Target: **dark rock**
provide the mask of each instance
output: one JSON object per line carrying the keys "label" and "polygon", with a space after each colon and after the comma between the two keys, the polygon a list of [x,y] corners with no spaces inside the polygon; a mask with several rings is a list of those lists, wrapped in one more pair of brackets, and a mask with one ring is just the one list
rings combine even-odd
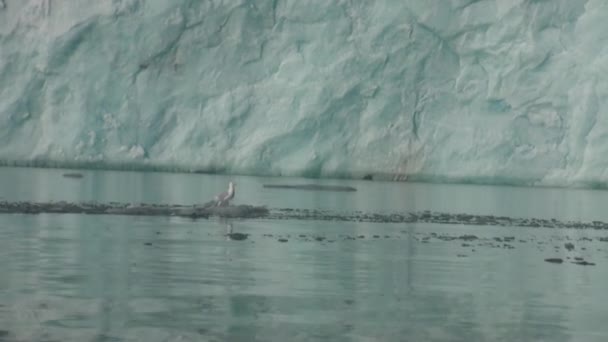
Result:
{"label": "dark rock", "polygon": [[288,242],[288,240],[284,238],[279,238],[278,241],[283,243]]}
{"label": "dark rock", "polygon": [[553,263],[557,263],[559,264],[563,263],[563,259],[559,258],[548,258],[544,260],[547,262]]}
{"label": "dark rock", "polygon": [[567,243],[565,243],[564,247],[569,251],[571,251],[575,249],[575,248],[574,244],[573,244],[569,242]]}
{"label": "dark rock", "polygon": [[583,260],[581,261],[577,261],[571,262],[574,264],[586,266],[595,266],[595,263],[589,262]]}
{"label": "dark rock", "polygon": [[370,174],[368,174],[364,176],[363,179],[364,180],[371,180],[369,181],[373,180],[373,176]]}
{"label": "dark rock", "polygon": [[151,242],[147,242],[143,244],[147,246],[152,246],[152,243]]}
{"label": "dark rock", "polygon": [[477,236],[473,235],[463,235],[459,237],[459,239],[467,241],[477,240],[478,238]]}
{"label": "dark rock", "polygon": [[232,240],[240,241],[245,240],[247,239],[249,234],[247,234],[235,232],[236,233],[230,233],[226,235]]}
{"label": "dark rock", "polygon": [[325,237],[318,236],[314,238],[316,239],[315,240],[320,242],[326,239],[325,238]]}

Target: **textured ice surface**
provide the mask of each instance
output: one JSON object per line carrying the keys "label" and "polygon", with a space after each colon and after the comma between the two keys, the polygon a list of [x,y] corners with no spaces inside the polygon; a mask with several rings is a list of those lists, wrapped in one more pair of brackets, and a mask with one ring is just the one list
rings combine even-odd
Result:
{"label": "textured ice surface", "polygon": [[374,177],[558,185],[599,185],[608,180],[608,44],[608,4],[603,0],[426,0],[337,1],[317,0],[196,1],[186,0],[0,0],[0,161],[5,164],[58,165],[229,172],[245,174],[361,177],[371,173]]}

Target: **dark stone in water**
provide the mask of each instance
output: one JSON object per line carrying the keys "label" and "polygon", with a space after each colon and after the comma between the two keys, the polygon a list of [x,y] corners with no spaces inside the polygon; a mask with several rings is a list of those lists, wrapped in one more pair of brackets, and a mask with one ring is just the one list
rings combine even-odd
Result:
{"label": "dark stone in water", "polygon": [[549,258],[545,259],[546,262],[555,263],[559,263],[559,264],[563,263],[563,259],[559,258]]}
{"label": "dark stone in water", "polygon": [[312,184],[302,185],[280,185],[264,184],[263,187],[266,188],[292,189],[301,190],[325,191],[335,191],[348,192],[357,191],[357,189],[352,187],[346,186],[321,185]]}
{"label": "dark stone in water", "polygon": [[567,242],[569,243],[565,243],[564,247],[569,251],[571,251],[575,249],[575,248],[574,244]]}
{"label": "dark stone in water", "polygon": [[580,261],[585,260],[581,257],[574,257],[575,260]]}
{"label": "dark stone in water", "polygon": [[240,241],[245,240],[247,239],[249,234],[240,233],[236,232],[238,233],[230,233],[226,235],[232,240]]}
{"label": "dark stone in water", "polygon": [[64,173],[62,176],[66,178],[75,178],[80,179],[78,178],[83,178],[83,174],[79,173]]}
{"label": "dark stone in water", "polygon": [[147,246],[152,246],[152,243],[151,242],[147,242],[143,244]]}
{"label": "dark stone in water", "polygon": [[315,237],[315,240],[320,242],[321,241],[325,240],[325,237],[317,236],[319,237]]}
{"label": "dark stone in water", "polygon": [[477,240],[478,238],[477,236],[473,235],[463,235],[459,237],[459,239],[467,241]]}
{"label": "dark stone in water", "polygon": [[364,180],[371,180],[369,181],[373,180],[373,175],[369,174],[368,174],[364,176],[363,179]]}
{"label": "dark stone in water", "polygon": [[590,262],[586,261],[582,260],[584,261],[579,261],[571,262],[574,264],[586,266],[595,266],[595,263]]}
{"label": "dark stone in water", "polygon": [[279,238],[278,241],[283,243],[288,242],[288,239],[283,238]]}

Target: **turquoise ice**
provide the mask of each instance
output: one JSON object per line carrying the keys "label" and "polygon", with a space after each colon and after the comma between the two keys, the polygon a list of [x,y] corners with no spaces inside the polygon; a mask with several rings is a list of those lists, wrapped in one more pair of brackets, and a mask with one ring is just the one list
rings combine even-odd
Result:
{"label": "turquoise ice", "polygon": [[506,1],[440,0],[327,1],[323,0],[192,1],[128,0],[4,0],[0,2],[0,164],[209,171],[263,175],[291,175],[321,177],[362,177],[370,173],[377,179],[416,179],[545,185],[600,185],[608,179],[607,133],[608,51],[608,7],[603,0]]}

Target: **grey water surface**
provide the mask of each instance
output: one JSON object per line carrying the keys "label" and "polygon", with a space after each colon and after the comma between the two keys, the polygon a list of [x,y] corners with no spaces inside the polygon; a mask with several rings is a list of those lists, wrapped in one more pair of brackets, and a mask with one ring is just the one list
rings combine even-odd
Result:
{"label": "grey water surface", "polygon": [[[0,341],[605,341],[608,337],[608,266],[608,231],[601,229],[570,229],[423,223],[377,223],[344,221],[189,218],[66,214],[0,214]],[[608,193],[602,191],[398,183],[336,180],[283,179],[187,174],[0,168],[0,196],[2,201],[81,201],[150,203],[187,205],[206,202],[232,179],[238,184],[234,203],[282,208],[377,212],[432,210],[449,213],[585,221],[608,221]],[[354,187],[358,191],[340,192],[264,188],[264,184],[311,184]],[[82,177],[63,177],[68,172],[82,173]],[[544,261],[558,258],[562,263]]]}

